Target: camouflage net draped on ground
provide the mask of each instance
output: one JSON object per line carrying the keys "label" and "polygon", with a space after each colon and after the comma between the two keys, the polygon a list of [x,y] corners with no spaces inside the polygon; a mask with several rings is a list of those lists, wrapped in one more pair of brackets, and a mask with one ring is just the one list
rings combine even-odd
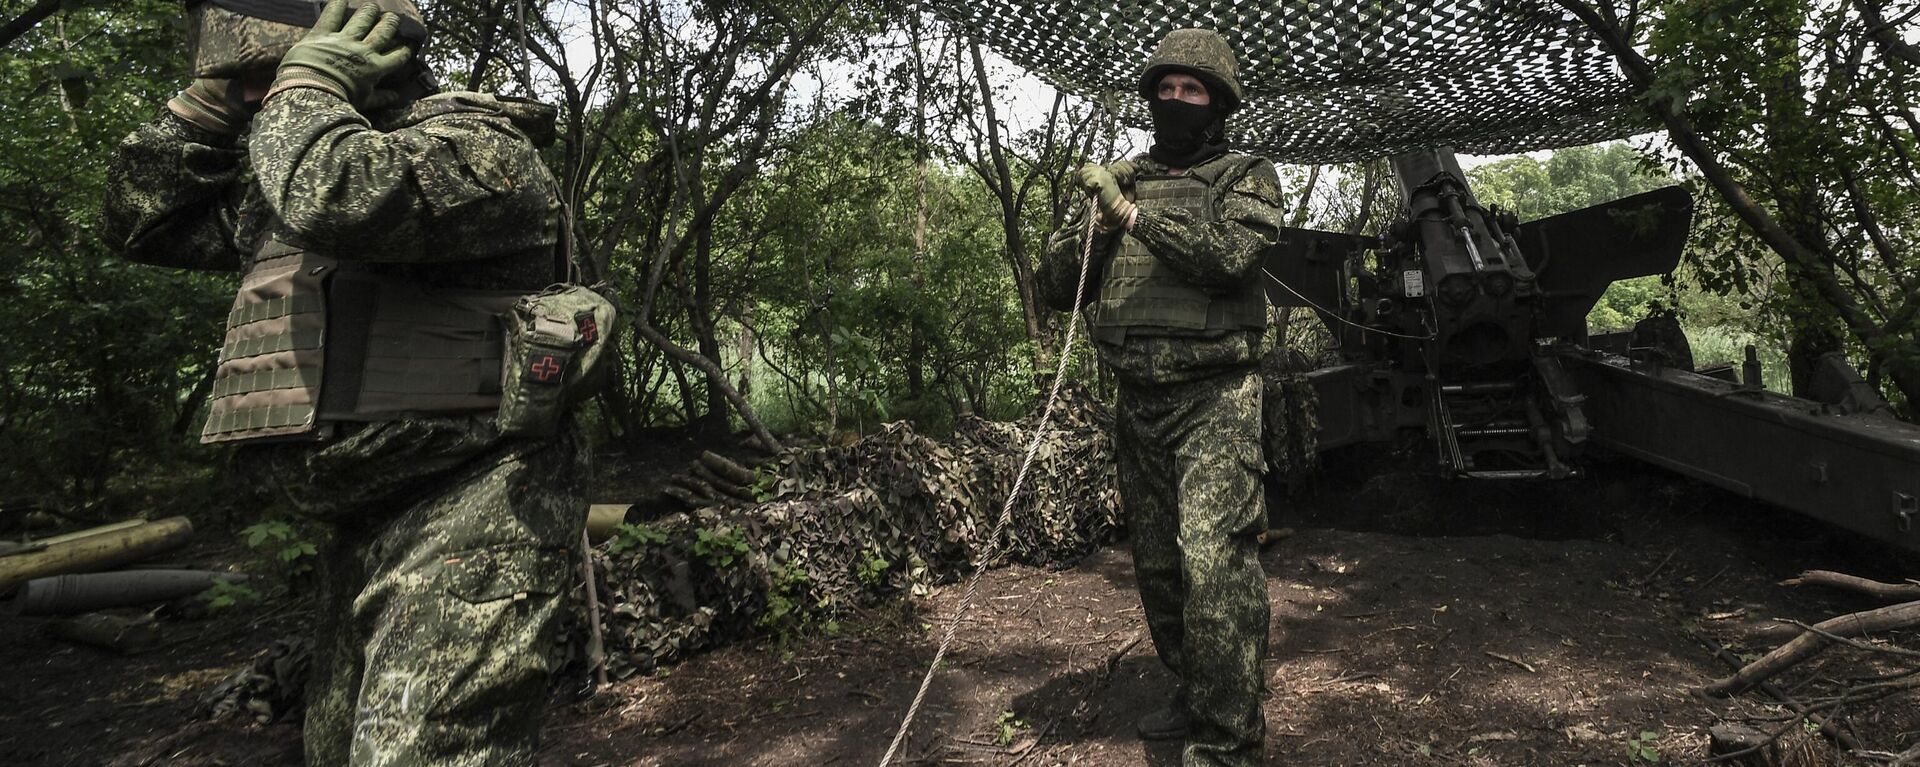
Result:
{"label": "camouflage net draped on ground", "polygon": [[609,669],[616,677],[647,670],[698,649],[756,631],[798,625],[882,595],[953,580],[976,567],[1016,562],[1041,565],[1071,562],[1112,538],[1122,527],[1110,440],[1111,415],[1084,390],[1070,389],[1063,396],[993,562],[974,561],[989,548],[985,539],[1008,492],[1038,416],[1015,422],[965,421],[950,440],[934,440],[899,422],[850,446],[787,451],[767,470],[760,487],[770,500],[746,509],[705,508],[643,525],[627,525],[616,538],[596,550]]}
{"label": "camouflage net draped on ground", "polygon": [[1483,0],[1287,2],[1234,1],[1205,4],[1073,1],[1041,4],[996,0],[961,0],[930,6],[999,53],[1063,90],[1109,105],[1134,127],[1151,126],[1136,89],[1140,67],[1160,37],[1178,27],[1202,27],[1220,32],[1238,52],[1248,105],[1229,122],[1237,146],[1280,162],[1311,163],[1349,162],[1441,144],[1469,154],[1500,154],[1587,144],[1650,129],[1632,108],[1632,93],[1605,48],[1550,0]]}

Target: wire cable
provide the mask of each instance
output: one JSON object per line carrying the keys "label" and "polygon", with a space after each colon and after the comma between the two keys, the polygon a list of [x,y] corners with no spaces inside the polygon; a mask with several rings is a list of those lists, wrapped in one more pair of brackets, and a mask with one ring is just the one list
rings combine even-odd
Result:
{"label": "wire cable", "polygon": [[1296,290],[1290,285],[1273,274],[1263,266],[1261,269],[1262,273],[1300,300],[1327,317],[1365,332],[1381,334],[1387,336],[1420,341],[1427,341],[1437,339],[1437,333],[1430,332],[1425,336],[1416,336],[1397,333],[1361,325],[1348,320],[1336,313],[1323,308]]}

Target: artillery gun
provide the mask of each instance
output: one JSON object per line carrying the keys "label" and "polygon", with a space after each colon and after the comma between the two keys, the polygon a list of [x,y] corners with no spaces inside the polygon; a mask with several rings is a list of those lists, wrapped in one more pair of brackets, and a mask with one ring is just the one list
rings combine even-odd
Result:
{"label": "artillery gun", "polygon": [[1828,359],[1815,400],[1766,391],[1750,348],[1742,376],[1725,367],[1695,371],[1685,335],[1670,317],[1648,318],[1626,333],[1590,335],[1585,316],[1615,280],[1667,273],[1678,265],[1692,219],[1692,197],[1678,186],[1526,223],[1476,200],[1451,150],[1444,148],[1397,154],[1390,159],[1400,189],[1401,213],[1380,238],[1290,228],[1263,260],[1271,303],[1313,310],[1335,338],[1338,361],[1306,374],[1318,398],[1318,445],[1324,451],[1361,443],[1429,441],[1436,467],[1446,475],[1467,480],[1555,480],[1582,475],[1581,451],[1595,445],[1821,519],[1909,550],[1920,551],[1920,427],[1896,420],[1844,360]]}

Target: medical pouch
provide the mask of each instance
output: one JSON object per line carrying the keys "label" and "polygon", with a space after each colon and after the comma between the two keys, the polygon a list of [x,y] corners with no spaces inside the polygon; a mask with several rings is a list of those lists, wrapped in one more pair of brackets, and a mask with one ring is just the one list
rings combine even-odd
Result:
{"label": "medical pouch", "polygon": [[541,293],[522,297],[505,316],[505,344],[498,426],[508,436],[546,437],[555,434],[568,407],[594,394],[605,379],[605,355],[610,349],[616,315],[612,303],[591,288],[577,285],[556,285]]}

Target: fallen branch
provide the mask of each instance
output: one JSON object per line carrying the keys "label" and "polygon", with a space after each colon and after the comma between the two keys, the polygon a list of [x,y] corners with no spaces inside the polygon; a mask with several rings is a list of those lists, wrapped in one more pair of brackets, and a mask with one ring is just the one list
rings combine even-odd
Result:
{"label": "fallen branch", "polygon": [[1894,646],[1880,646],[1869,644],[1850,638],[1831,633],[1823,630],[1814,625],[1810,625],[1797,621],[1785,620],[1784,623],[1821,636],[1831,641],[1866,651],[1911,658],[1920,658],[1920,651],[1916,651]]}
{"label": "fallen branch", "polygon": [[757,480],[755,471],[725,457],[710,451],[703,451],[700,455],[698,460],[717,475],[737,485],[751,486]]}
{"label": "fallen branch", "polygon": [[1902,604],[1844,615],[1816,624],[1796,638],[1742,668],[1733,675],[1702,687],[1699,692],[1716,697],[1725,697],[1740,693],[1794,666],[1819,652],[1832,643],[1832,638],[1853,637],[1868,633],[1906,628],[1920,623],[1920,600]]}
{"label": "fallen branch", "polygon": [[[1760,682],[1756,685],[1762,692],[1780,702],[1801,717],[1818,725],[1821,731],[1838,743],[1852,751],[1858,751],[1862,748],[1858,740],[1843,730],[1829,718],[1815,713],[1813,709],[1790,696],[1771,683]],[[1696,633],[1695,639],[1711,650],[1718,658],[1735,668],[1741,668],[1739,658],[1723,646]]]}
{"label": "fallen branch", "polygon": [[1889,602],[1906,602],[1920,600],[1920,584],[1909,583],[1903,584],[1886,583],[1836,572],[1820,570],[1808,570],[1793,578],[1782,581],[1780,585],[1796,587],[1803,585],[1813,585],[1857,592]]}
{"label": "fallen branch", "polygon": [[694,462],[690,468],[690,475],[729,497],[747,503],[754,503],[758,501],[751,490],[722,477],[702,462]]}
{"label": "fallen branch", "polygon": [[1530,673],[1538,673],[1536,668],[1530,664],[1512,657],[1490,651],[1484,651],[1488,656],[1517,666],[1524,669]]}

